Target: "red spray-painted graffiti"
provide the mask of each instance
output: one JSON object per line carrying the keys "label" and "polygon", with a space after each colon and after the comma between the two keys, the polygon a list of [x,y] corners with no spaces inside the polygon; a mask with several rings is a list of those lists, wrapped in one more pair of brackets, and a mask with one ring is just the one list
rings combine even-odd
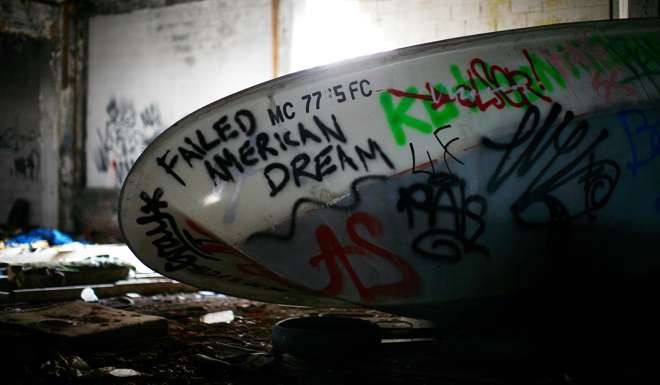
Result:
{"label": "red spray-painted graffiti", "polygon": [[[346,246],[341,245],[335,233],[328,225],[322,224],[316,230],[316,235],[320,248],[320,253],[310,259],[310,264],[316,268],[324,261],[330,279],[329,283],[322,291],[325,295],[334,296],[340,294],[343,289],[343,282],[342,275],[338,262],[342,264],[362,299],[367,302],[373,302],[378,296],[407,297],[416,294],[420,287],[419,277],[415,270],[399,256],[362,238],[357,231],[359,226],[363,226],[372,237],[379,237],[382,233],[382,224],[373,216],[364,212],[355,212],[348,219],[346,225],[346,232],[353,243]],[[365,286],[350,262],[348,255],[358,255],[363,257],[374,256],[382,257],[402,274],[402,279],[398,282],[369,286]]]}
{"label": "red spray-painted graffiti", "polygon": [[[470,68],[466,71],[470,84],[460,84],[455,88],[455,92],[451,95],[434,88],[428,82],[424,85],[429,94],[422,94],[407,92],[392,88],[387,91],[396,97],[406,97],[423,100],[430,100],[434,109],[438,109],[449,103],[458,102],[461,106],[469,108],[477,108],[481,111],[486,111],[491,107],[502,109],[508,105],[518,108],[524,107],[531,104],[530,98],[526,95],[529,93],[546,102],[552,102],[551,98],[543,94],[544,85],[539,79],[532,61],[526,49],[522,51],[528,62],[535,79],[528,73],[522,70],[514,70],[497,65],[488,65],[482,58],[475,58],[470,61]],[[477,81],[486,86],[493,95],[489,97],[483,97],[484,93],[479,90],[483,88],[477,85]],[[533,87],[537,82],[539,90]],[[473,97],[463,98],[471,93]]]}
{"label": "red spray-painted graffiti", "polygon": [[220,240],[200,225],[189,219],[186,219],[186,224],[195,231],[209,238],[205,240],[197,240],[204,243],[199,248],[208,253],[216,253],[234,256],[240,260],[240,263],[236,263],[236,267],[240,272],[244,274],[267,279],[271,281],[282,285],[289,288],[303,289],[301,286],[294,284],[270,270],[264,266],[255,262],[250,259],[237,249]]}
{"label": "red spray-painted graffiti", "polygon": [[188,218],[186,218],[185,223],[192,229],[198,233],[210,238],[208,239],[198,239],[201,250],[207,253],[215,253],[226,254],[240,258],[246,258],[240,251],[220,240],[200,225]]}

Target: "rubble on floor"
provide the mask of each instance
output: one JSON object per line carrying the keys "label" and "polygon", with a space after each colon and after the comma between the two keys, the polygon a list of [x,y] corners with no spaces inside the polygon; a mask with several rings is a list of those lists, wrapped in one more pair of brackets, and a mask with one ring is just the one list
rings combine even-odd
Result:
{"label": "rubble on floor", "polygon": [[97,297],[108,297],[121,295],[131,292],[145,294],[184,292],[195,292],[195,288],[164,277],[154,272],[137,259],[125,244],[109,245],[95,245],[76,243],[68,243],[63,245],[33,249],[25,247],[13,247],[0,250],[0,302],[44,302],[67,301],[79,299],[85,290],[92,290]]}
{"label": "rubble on floor", "polygon": [[[202,291],[158,275],[142,264],[125,245],[87,245],[75,242],[52,247],[46,240],[0,250],[0,369],[3,384],[303,384],[335,384],[356,383],[385,385],[394,384],[522,384],[527,385],[580,384],[584,374],[563,364],[561,357],[539,352],[525,337],[504,339],[481,336],[442,335],[427,322],[364,309],[286,307],[233,298],[209,291]],[[287,318],[338,316],[356,318],[378,326],[381,337],[369,351],[337,354],[331,349],[316,345],[317,352],[273,350],[272,330],[276,323]],[[601,375],[593,367],[583,369]]]}
{"label": "rubble on floor", "polygon": [[[0,363],[12,362],[10,373],[15,377],[6,384],[21,384],[27,382],[34,384],[210,384],[329,384],[360,383],[381,385],[419,383],[446,384],[549,384],[568,384],[564,371],[531,352],[514,356],[502,353],[511,347],[502,343],[500,348],[490,348],[475,356],[474,351],[487,345],[487,341],[454,339],[430,333],[428,322],[401,317],[366,309],[286,307],[238,299],[208,292],[180,294],[101,298],[98,305],[76,304],[76,308],[87,309],[91,306],[119,309],[163,318],[167,324],[167,334],[148,338],[116,337],[112,343],[54,345],[30,337],[30,333],[19,335],[19,348],[23,353],[0,358]],[[276,322],[289,318],[307,316],[339,316],[360,318],[378,325],[383,329],[383,342],[377,350],[365,355],[317,359],[273,352],[271,331]],[[0,307],[1,313],[5,315],[34,310],[34,304],[8,304]],[[208,324],[201,321],[204,315],[216,313],[226,314],[230,311],[234,317],[233,321]],[[11,348],[4,342],[0,355]],[[0,340],[7,341],[7,337],[0,333]]]}
{"label": "rubble on floor", "polygon": [[10,285],[18,289],[25,289],[49,287],[81,285],[112,283],[129,278],[129,273],[133,269],[132,265],[107,255],[100,255],[89,257],[80,261],[26,262],[7,265],[7,277]]}

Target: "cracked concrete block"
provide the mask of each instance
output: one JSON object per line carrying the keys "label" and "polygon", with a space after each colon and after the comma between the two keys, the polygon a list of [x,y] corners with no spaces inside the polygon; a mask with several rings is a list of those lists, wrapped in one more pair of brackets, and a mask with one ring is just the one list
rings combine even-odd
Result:
{"label": "cracked concrete block", "polygon": [[148,337],[161,336],[167,334],[167,322],[165,318],[116,309],[94,304],[79,302],[71,302],[51,306],[30,311],[2,314],[0,316],[0,328],[17,330],[45,337],[45,341],[52,342],[60,342],[66,344],[92,344],[96,345],[106,343],[119,344]]}

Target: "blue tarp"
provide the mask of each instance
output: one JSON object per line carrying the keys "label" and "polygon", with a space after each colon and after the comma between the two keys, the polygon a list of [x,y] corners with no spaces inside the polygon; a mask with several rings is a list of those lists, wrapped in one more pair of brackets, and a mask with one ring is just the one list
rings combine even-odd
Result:
{"label": "blue tarp", "polygon": [[8,239],[4,242],[9,246],[17,246],[23,244],[30,244],[33,242],[41,240],[46,240],[51,245],[60,245],[75,242],[70,236],[56,229],[38,228]]}

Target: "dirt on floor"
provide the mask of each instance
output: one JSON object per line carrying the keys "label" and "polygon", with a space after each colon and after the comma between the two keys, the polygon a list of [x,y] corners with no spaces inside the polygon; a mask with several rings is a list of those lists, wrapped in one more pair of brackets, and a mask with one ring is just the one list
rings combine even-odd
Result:
{"label": "dirt on floor", "polygon": [[[144,297],[118,297],[100,300],[101,305],[167,318],[168,335],[151,338],[131,338],[93,346],[42,345],[33,339],[25,338],[26,343],[0,344],[3,351],[3,384],[342,384],[346,383],[387,384],[560,384],[583,383],[564,367],[549,362],[518,341],[495,341],[479,339],[453,339],[425,333],[427,323],[366,309],[308,308],[279,306],[238,299],[210,293],[148,296]],[[329,354],[321,358],[274,353],[272,347],[271,332],[275,323],[287,318],[320,315],[339,315],[361,318],[377,324],[385,330],[383,343],[374,351],[336,357]],[[227,323],[206,324],[199,319],[203,314],[232,310],[234,319]],[[2,312],[25,310],[35,305],[12,304],[3,306]]]}

